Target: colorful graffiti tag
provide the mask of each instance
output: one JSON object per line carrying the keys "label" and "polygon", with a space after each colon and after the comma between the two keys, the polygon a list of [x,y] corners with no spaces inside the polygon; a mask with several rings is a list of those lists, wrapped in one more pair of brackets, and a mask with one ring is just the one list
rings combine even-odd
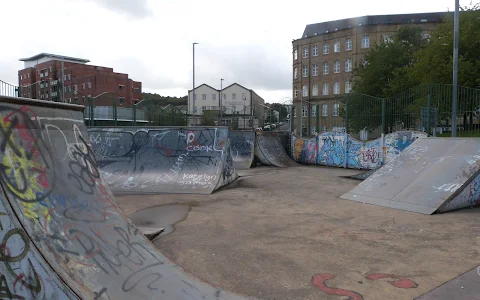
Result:
{"label": "colorful graffiti tag", "polygon": [[405,131],[385,135],[384,140],[381,138],[366,142],[360,141],[346,134],[341,134],[329,132],[321,134],[313,138],[309,139],[293,138],[293,157],[295,161],[305,164],[315,164],[329,166],[357,169],[374,169],[378,168],[392,159],[412,143],[419,137],[427,137],[423,132]]}

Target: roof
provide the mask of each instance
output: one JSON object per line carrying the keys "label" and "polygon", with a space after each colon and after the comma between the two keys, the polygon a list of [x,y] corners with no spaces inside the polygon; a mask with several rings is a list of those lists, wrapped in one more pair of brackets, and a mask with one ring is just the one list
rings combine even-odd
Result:
{"label": "roof", "polygon": [[237,83],[234,83],[228,86],[223,88],[223,90],[224,90],[231,87],[232,86],[236,85],[246,90],[254,92],[253,91],[252,89],[249,89]]}
{"label": "roof", "polygon": [[87,63],[91,61],[87,59],[85,59],[72,57],[59,55],[55,54],[45,53],[42,53],[38,54],[29,58],[22,58],[18,60],[21,61],[35,61],[45,57],[47,57],[59,59],[64,59],[72,61],[76,61],[84,63]]}
{"label": "roof", "polygon": [[[204,83],[205,84],[198,85],[200,86],[195,87],[195,89],[197,89],[202,86],[206,86],[214,90],[219,91],[219,90],[214,88],[209,85]],[[189,89],[188,92],[192,91],[192,89]]]}
{"label": "roof", "polygon": [[331,21],[307,25],[303,33],[302,38],[304,38],[336,31],[358,26],[367,25],[385,24],[426,23],[439,22],[451,12],[435,12],[431,13],[425,13],[403,14],[386,15],[364,16],[352,18]]}

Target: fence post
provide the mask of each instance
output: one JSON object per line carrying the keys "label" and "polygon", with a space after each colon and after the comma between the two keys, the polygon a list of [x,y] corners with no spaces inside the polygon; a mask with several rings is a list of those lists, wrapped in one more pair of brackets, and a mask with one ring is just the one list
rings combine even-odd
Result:
{"label": "fence post", "polygon": [[185,126],[189,126],[188,123],[188,110],[185,114]]}
{"label": "fence post", "polygon": [[317,104],[315,110],[316,108],[316,132],[317,134],[320,132],[320,128],[319,125],[320,127],[319,119],[320,121],[319,110],[319,104]]}
{"label": "fence post", "polygon": [[294,127],[294,118],[295,108],[293,104],[292,107],[290,115],[290,130],[292,133],[293,135]]}
{"label": "fence post", "polygon": [[349,99],[347,94],[346,98],[345,107],[345,131],[348,135],[349,130],[349,126],[348,109],[348,101]]}
{"label": "fence post", "polygon": [[133,107],[133,115],[134,127],[136,127],[137,123],[136,118],[137,120],[136,115],[136,104],[134,104]]}
{"label": "fence post", "polygon": [[90,117],[89,115],[90,119],[90,126],[94,127],[94,102],[92,97],[89,97],[89,103]]}
{"label": "fence post", "polygon": [[382,133],[385,133],[386,131],[386,102],[385,98],[382,98]]}
{"label": "fence post", "polygon": [[428,96],[427,105],[427,136],[430,136],[431,124],[431,95],[429,92]]}
{"label": "fence post", "polygon": [[113,103],[113,113],[114,123],[116,127],[117,125],[117,107],[115,101]]}

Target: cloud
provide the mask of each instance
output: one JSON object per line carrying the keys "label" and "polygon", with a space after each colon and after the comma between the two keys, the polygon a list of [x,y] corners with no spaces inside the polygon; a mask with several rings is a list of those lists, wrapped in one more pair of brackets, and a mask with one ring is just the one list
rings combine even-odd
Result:
{"label": "cloud", "polygon": [[138,19],[142,19],[147,18],[153,15],[151,8],[149,7],[148,0],[133,0],[135,1],[129,0],[87,0],[94,3],[100,6],[105,8],[110,11],[119,13]]}

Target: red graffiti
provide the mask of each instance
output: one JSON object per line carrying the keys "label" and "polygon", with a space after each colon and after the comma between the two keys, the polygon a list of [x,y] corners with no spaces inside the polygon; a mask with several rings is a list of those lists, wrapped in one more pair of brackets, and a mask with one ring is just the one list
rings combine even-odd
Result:
{"label": "red graffiti", "polygon": [[399,288],[407,289],[414,288],[418,287],[418,284],[411,280],[407,278],[396,275],[390,274],[375,273],[377,274],[371,274],[366,277],[367,279],[372,280],[376,280],[384,278],[391,278],[398,279],[393,281],[387,281],[393,286]]}
{"label": "red graffiti", "polygon": [[324,274],[317,274],[313,276],[311,280],[312,284],[323,292],[329,295],[344,296],[350,297],[346,299],[350,300],[362,300],[364,299],[362,295],[358,293],[348,290],[336,288],[333,288],[326,285],[326,281],[334,278],[336,276],[335,275],[327,273],[322,273]]}

